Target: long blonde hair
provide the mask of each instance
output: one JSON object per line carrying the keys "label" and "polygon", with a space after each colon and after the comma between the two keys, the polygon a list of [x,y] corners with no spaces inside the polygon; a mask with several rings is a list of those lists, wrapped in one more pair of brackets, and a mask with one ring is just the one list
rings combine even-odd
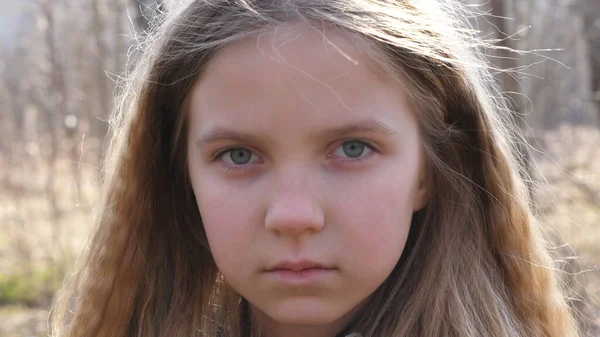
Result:
{"label": "long blonde hair", "polygon": [[250,334],[240,322],[244,316],[243,299],[223,282],[213,261],[187,174],[185,141],[186,117],[182,108],[188,91],[210,59],[225,46],[291,20],[298,20],[325,25],[347,33],[371,51],[380,71],[404,84],[417,110],[433,189],[429,205],[414,214],[407,246],[395,269],[369,301],[369,306],[350,328],[366,337],[441,337],[576,336],[576,329],[531,209],[513,141],[519,135],[511,130],[511,114],[500,97],[480,50],[485,46],[467,24],[466,15],[456,1],[425,0],[193,0],[170,9],[143,46],[145,51],[124,86],[121,99],[111,121],[112,139],[106,163],[106,175],[96,231],[78,272],[65,284],[54,311],[53,336],[83,337],[238,336]]}

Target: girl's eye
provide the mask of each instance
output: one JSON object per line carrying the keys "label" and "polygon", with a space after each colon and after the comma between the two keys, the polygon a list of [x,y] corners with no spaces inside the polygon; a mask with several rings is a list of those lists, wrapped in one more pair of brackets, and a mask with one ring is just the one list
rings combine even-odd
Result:
{"label": "girl's eye", "polygon": [[343,143],[333,152],[335,156],[345,156],[352,159],[360,157],[365,154],[369,153],[373,150],[370,145],[365,142],[358,140],[350,140]]}
{"label": "girl's eye", "polygon": [[224,162],[230,165],[244,165],[253,162],[257,161],[259,158],[249,150],[241,148],[235,148],[224,151],[217,156],[221,158]]}

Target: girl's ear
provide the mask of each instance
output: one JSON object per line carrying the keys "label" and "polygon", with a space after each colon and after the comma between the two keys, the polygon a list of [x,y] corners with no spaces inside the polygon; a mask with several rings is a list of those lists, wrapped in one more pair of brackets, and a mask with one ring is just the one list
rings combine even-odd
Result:
{"label": "girl's ear", "polygon": [[429,200],[432,188],[431,183],[432,180],[427,173],[426,165],[422,165],[418,179],[418,184],[415,191],[413,199],[413,212],[416,212],[420,210],[425,207]]}

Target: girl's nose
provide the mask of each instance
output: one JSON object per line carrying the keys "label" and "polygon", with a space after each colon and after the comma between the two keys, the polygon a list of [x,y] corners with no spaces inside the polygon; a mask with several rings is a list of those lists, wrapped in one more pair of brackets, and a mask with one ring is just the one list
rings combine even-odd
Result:
{"label": "girl's nose", "polygon": [[301,183],[297,180],[291,184],[289,180],[286,184],[282,184],[277,188],[277,192],[273,194],[267,212],[265,220],[265,226],[268,231],[280,235],[295,236],[306,233],[312,233],[320,231],[324,226],[325,221],[323,212],[319,205],[318,201],[311,192],[312,188],[306,183]]}
{"label": "girl's nose", "polygon": [[320,231],[324,226],[324,217],[322,213],[310,198],[305,195],[295,195],[285,196],[279,195],[272,202],[268,210],[265,221],[265,226],[268,231],[281,235],[295,236],[306,233],[312,233]]}

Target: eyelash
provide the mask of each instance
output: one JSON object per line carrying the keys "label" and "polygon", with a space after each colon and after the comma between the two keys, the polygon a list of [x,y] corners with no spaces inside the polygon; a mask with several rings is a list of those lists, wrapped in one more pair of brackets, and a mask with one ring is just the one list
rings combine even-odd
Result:
{"label": "eyelash", "polygon": [[[377,147],[370,142],[360,139],[356,139],[352,138],[354,139],[349,139],[338,142],[337,146],[334,148],[336,149],[346,143],[355,141],[364,144],[370,151],[378,153]],[[231,151],[236,150],[243,149],[249,151],[254,154],[251,150],[243,147],[234,147],[236,146],[226,148],[220,151],[213,156],[212,161],[213,162],[219,161],[224,155]],[[342,162],[351,164],[356,163],[360,163],[365,160],[364,155],[354,158],[346,158],[342,159]],[[238,170],[243,170],[247,169],[247,164],[235,165],[231,166],[226,164],[227,166],[227,172]],[[330,153],[327,157],[329,158],[331,155]],[[369,157],[369,154],[365,155]]]}

